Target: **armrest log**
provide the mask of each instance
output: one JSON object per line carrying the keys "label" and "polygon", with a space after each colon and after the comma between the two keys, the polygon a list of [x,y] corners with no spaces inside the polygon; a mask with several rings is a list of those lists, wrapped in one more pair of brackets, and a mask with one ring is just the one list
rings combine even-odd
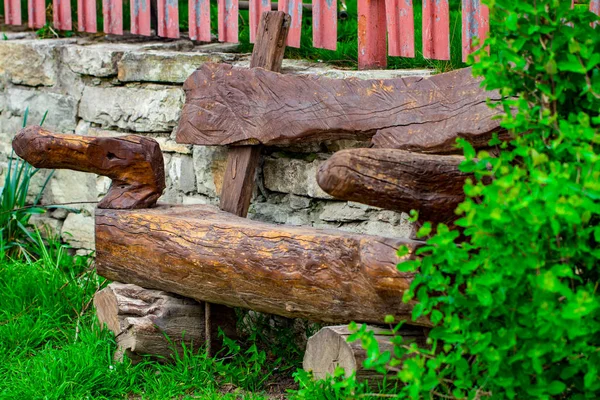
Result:
{"label": "armrest log", "polygon": [[112,178],[112,184],[107,194],[98,204],[98,208],[119,209],[136,209],[153,207],[165,188],[164,160],[158,143],[153,139],[136,136],[108,137],[90,137],[75,135],[54,133],[37,126],[31,126],[21,130],[13,140],[13,147],[16,154],[37,168],[67,169],[98,174]]}

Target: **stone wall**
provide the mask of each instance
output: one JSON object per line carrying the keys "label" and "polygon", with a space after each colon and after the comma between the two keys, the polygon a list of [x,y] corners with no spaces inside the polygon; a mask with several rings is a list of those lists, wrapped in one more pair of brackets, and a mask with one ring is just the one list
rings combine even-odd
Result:
{"label": "stone wall", "polygon": [[[21,127],[25,110],[29,108],[29,124],[38,124],[47,111],[44,126],[60,132],[97,136],[137,134],[153,137],[159,142],[164,153],[167,181],[167,187],[161,202],[192,204],[217,204],[227,155],[227,148],[182,145],[175,142],[174,134],[184,99],[182,83],[191,72],[206,62],[223,62],[248,67],[249,55],[231,52],[232,47],[216,44],[196,46],[191,41],[147,42],[115,42],[86,39],[37,40],[22,34],[7,35],[8,40],[0,41],[0,161],[4,175],[12,137]],[[250,210],[249,218],[276,223],[327,227],[397,237],[412,236],[412,228],[406,215],[350,202],[335,201],[316,185],[315,173],[320,163],[337,150],[350,147],[361,147],[367,144],[348,140],[282,148],[265,148],[258,173],[257,184]],[[93,205],[107,190],[110,182],[107,178],[70,171],[60,170],[55,172],[42,198],[45,204],[81,203],[72,205],[79,213],[59,209],[35,218],[36,225],[46,225],[80,252],[93,250]],[[351,71],[334,69],[325,65],[285,59],[283,73],[304,74],[319,74],[332,77],[384,78],[415,74],[428,74],[428,71]],[[48,171],[42,171],[32,191],[38,190]]]}

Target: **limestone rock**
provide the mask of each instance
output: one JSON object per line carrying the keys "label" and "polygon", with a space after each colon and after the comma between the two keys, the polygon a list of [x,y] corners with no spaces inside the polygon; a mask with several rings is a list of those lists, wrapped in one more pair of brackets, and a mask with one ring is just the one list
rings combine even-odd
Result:
{"label": "limestone rock", "polygon": [[227,160],[227,148],[220,146],[213,147],[205,146],[193,146],[193,158],[194,168],[196,176],[197,188],[198,193],[214,198],[218,197],[221,192],[223,180],[223,176],[225,171]]}
{"label": "limestone rock", "polygon": [[332,196],[324,192],[318,185],[316,181],[316,174],[319,166],[323,161],[319,160],[315,160],[311,162],[299,159],[279,158],[274,158],[270,157],[265,159],[263,170],[265,187],[272,191],[324,199],[332,199]]}
{"label": "limestone rock", "polygon": [[87,86],[84,90],[79,109],[79,115],[85,120],[99,124],[103,127],[110,128],[116,127],[137,132],[170,132],[179,120],[184,96],[182,89],[178,88],[165,88],[159,89],[119,87],[104,88]]}
{"label": "limestone rock", "polygon": [[168,190],[174,190],[180,192],[189,193],[196,190],[196,177],[194,171],[194,164],[191,156],[177,154],[173,154],[170,158],[169,162],[166,166],[167,176],[167,186]]}
{"label": "limestone rock", "polygon": [[330,202],[324,205],[323,210],[319,216],[321,220],[329,222],[342,222],[361,221],[368,220],[369,218],[367,211],[363,209],[351,207],[345,202]]}
{"label": "limestone rock", "polygon": [[63,224],[63,221],[54,218],[52,214],[45,213],[47,214],[36,214],[32,215],[29,222],[39,231],[43,238],[48,238],[48,236],[55,237],[60,235]]}
{"label": "limestone rock", "polygon": [[191,73],[203,64],[207,62],[219,63],[232,56],[222,55],[215,53],[208,54],[191,52],[139,51],[140,52],[126,52],[118,63],[118,80],[125,82],[156,82],[183,83]]}
{"label": "limestone rock", "polygon": [[63,65],[67,66],[75,73],[100,77],[107,77],[117,75],[117,63],[120,58],[127,47],[116,45],[96,44],[98,45],[78,46],[66,46],[62,49],[61,53]]}
{"label": "limestone rock", "polygon": [[77,104],[77,100],[72,96],[55,93],[36,90],[30,90],[13,87],[8,89],[7,94],[7,103],[6,108],[8,112],[15,116],[19,116],[21,121],[25,111],[29,106],[28,124],[39,124],[45,112],[47,111],[47,117],[44,123],[44,126],[60,132],[72,132],[75,128],[77,123],[76,118]]}
{"label": "limestone rock", "polygon": [[77,249],[88,249],[92,250],[95,249],[94,221],[94,217],[86,215],[82,213],[78,214],[72,213],[67,216],[64,222],[61,233],[61,238],[71,246]]}

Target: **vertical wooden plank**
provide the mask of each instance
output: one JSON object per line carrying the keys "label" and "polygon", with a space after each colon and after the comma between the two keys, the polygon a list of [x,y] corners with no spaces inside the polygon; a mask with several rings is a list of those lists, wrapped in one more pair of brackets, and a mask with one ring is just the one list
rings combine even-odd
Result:
{"label": "vertical wooden plank", "polygon": [[387,64],[386,43],[386,13],[385,0],[358,0],[358,69],[369,69],[386,68]]}
{"label": "vertical wooden plank", "polygon": [[158,36],[172,38],[179,38],[179,27],[178,4],[178,0],[157,0],[158,21],[158,27],[157,32]]}
{"label": "vertical wooden plank", "polygon": [[303,5],[301,0],[278,0],[278,10],[285,12],[290,15],[291,21],[289,31],[287,38],[287,46],[298,48],[300,47],[301,39],[302,13]]}
{"label": "vertical wooden plank", "polygon": [[337,44],[337,0],[313,0],[312,4],[313,4],[312,14],[313,20],[313,46],[317,48],[322,48],[332,50],[336,50]]}
{"label": "vertical wooden plank", "polygon": [[4,5],[5,23],[8,25],[21,25],[22,21],[20,0],[4,0]]}
{"label": "vertical wooden plank", "polygon": [[45,0],[28,0],[28,27],[36,29],[43,27],[46,23],[46,19]]}
{"label": "vertical wooden plank", "polygon": [[423,58],[443,60],[450,60],[449,21],[449,9],[448,0],[422,0],[423,14],[423,27],[422,31],[423,45]]}
{"label": "vertical wooden plank", "polygon": [[130,4],[131,16],[131,33],[140,35],[149,36],[151,35],[150,12],[150,0],[131,0]]}
{"label": "vertical wooden plank", "polygon": [[390,56],[415,57],[414,46],[414,12],[412,0],[386,0],[387,29],[388,35],[388,53]]}
{"label": "vertical wooden plank", "polygon": [[210,25],[211,25],[210,14],[210,0],[189,0],[189,31],[190,39],[195,40],[210,42],[211,38]]}
{"label": "vertical wooden plank", "polygon": [[271,11],[271,0],[249,0],[249,11],[250,33],[250,42],[254,44],[256,34],[262,13],[266,12]]}
{"label": "vertical wooden plank", "polygon": [[239,11],[238,0],[218,0],[218,31],[219,41],[223,42],[236,43],[238,42],[238,15]]}
{"label": "vertical wooden plank", "polygon": [[474,46],[474,39],[478,38],[481,45],[489,32],[489,9],[486,5],[482,4],[481,0],[462,0],[462,27],[462,58],[463,62],[467,62],[467,56],[479,48]]}
{"label": "vertical wooden plank", "polygon": [[61,30],[72,30],[71,7],[70,0],[53,0],[53,25],[56,29]]}
{"label": "vertical wooden plank", "polygon": [[122,0],[103,0],[103,29],[104,33],[109,34],[123,35],[123,9]]}
{"label": "vertical wooden plank", "polygon": [[82,32],[95,33],[97,32],[96,9],[96,0],[77,0],[78,8],[78,30]]}

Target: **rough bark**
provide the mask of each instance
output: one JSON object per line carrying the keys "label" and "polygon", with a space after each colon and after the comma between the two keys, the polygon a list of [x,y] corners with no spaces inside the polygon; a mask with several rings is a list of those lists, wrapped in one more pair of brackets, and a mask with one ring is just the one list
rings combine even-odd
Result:
{"label": "rough bark", "polygon": [[[124,353],[135,362],[143,355],[157,356],[166,361],[172,360],[176,351],[182,355],[182,343],[189,349],[200,350],[205,344],[204,315],[204,307],[193,299],[185,298],[164,291],[147,289],[131,284],[113,282],[94,296],[94,303],[100,324],[108,327],[115,335],[118,349],[114,357],[120,361]],[[212,345],[217,348],[221,345],[217,335],[219,326],[229,338],[236,338],[235,324],[222,324],[230,321],[223,316],[234,312],[226,307],[216,305],[213,341]]]}
{"label": "rough bark", "polygon": [[112,179],[112,184],[107,194],[98,204],[99,208],[127,209],[152,207],[161,195],[165,187],[164,161],[158,144],[154,139],[137,136],[109,137],[88,137],[76,135],[54,133],[37,126],[30,126],[20,131],[12,142],[15,153],[37,168],[68,169],[99,174]]}
{"label": "rough bark", "polygon": [[[364,368],[363,363],[366,358],[366,352],[363,348],[360,341],[347,342],[351,333],[346,325],[324,327],[309,339],[303,361],[303,370],[312,371],[314,379],[323,379],[328,375],[333,375],[337,366],[344,368],[346,376],[356,371],[356,375],[359,380],[369,380],[370,383],[375,384],[383,379],[383,376],[375,371]],[[422,328],[414,327],[408,327],[398,332],[407,344],[416,342],[421,346],[425,345],[426,337]],[[367,329],[375,331],[375,338],[381,352],[389,351],[393,354],[393,345],[388,330],[371,326]],[[398,367],[388,367],[389,372],[396,372]]]}
{"label": "rough bark", "polygon": [[[168,291],[203,301],[254,310],[289,317],[299,317],[319,321],[344,323],[352,320],[380,323],[386,314],[392,314],[398,320],[410,319],[412,306],[402,302],[402,294],[410,285],[413,275],[397,271],[397,249],[404,243],[414,250],[416,242],[313,228],[272,225],[238,217],[211,206],[194,206],[161,206],[146,210],[96,210],[96,265],[99,274],[110,279]],[[428,321],[417,321],[417,324],[428,325]]]}
{"label": "rough bark", "polygon": [[178,142],[202,145],[251,144],[277,145],[334,139],[367,139],[372,137],[373,145],[380,148],[395,148],[428,153],[455,153],[455,139],[462,136],[476,147],[486,146],[493,133],[500,131],[499,122],[491,119],[501,111],[490,109],[486,104],[486,98],[499,98],[497,92],[487,92],[480,87],[481,81],[473,77],[470,68],[427,77],[412,77],[383,80],[335,79],[323,77],[284,75],[260,69],[242,69],[220,64],[205,64],[185,81],[186,100],[177,133]]}
{"label": "rough bark", "polygon": [[457,218],[454,211],[459,203],[463,201],[465,196],[463,189],[465,179],[471,175],[459,171],[458,166],[465,159],[461,156],[443,155],[430,155],[390,149],[351,149],[337,152],[320,166],[317,176],[317,182],[324,191],[339,199],[359,202],[391,210],[407,212],[413,209],[418,210],[421,221],[443,222],[447,223]]}

